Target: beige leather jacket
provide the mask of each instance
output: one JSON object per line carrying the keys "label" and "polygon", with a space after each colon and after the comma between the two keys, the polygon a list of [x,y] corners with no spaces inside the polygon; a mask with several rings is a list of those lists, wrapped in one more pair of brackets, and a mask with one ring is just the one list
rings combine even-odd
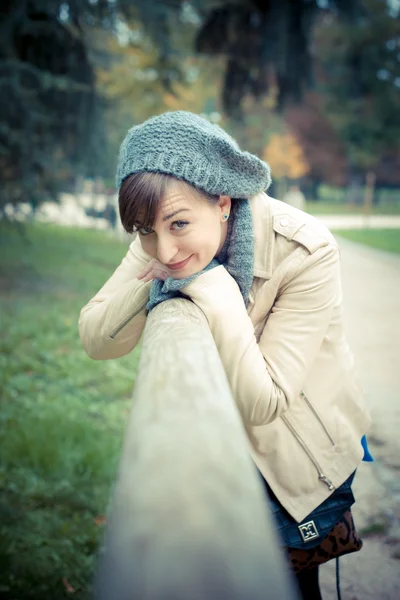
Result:
{"label": "beige leather jacket", "polygon": [[[255,235],[254,278],[247,310],[236,282],[222,265],[199,276],[182,290],[201,308],[206,315],[249,437],[251,455],[281,503],[296,520],[300,521],[322,502],[349,477],[362,459],[361,437],[367,432],[370,421],[354,371],[353,358],[343,331],[340,253],[335,239],[321,223],[311,216],[262,193],[251,199]],[[150,283],[144,284],[134,277],[151,258],[143,250],[138,237],[131,245],[121,264],[103,287],[81,311],[79,329],[84,348],[93,359],[111,359],[126,355],[137,343],[144,328]]]}

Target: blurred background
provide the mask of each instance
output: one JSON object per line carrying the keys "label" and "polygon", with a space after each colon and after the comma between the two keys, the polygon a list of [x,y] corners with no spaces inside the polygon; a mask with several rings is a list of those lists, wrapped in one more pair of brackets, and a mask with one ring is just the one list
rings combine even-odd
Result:
{"label": "blurred background", "polygon": [[[76,333],[79,310],[105,282],[125,254],[129,240],[119,226],[114,178],[119,146],[128,128],[155,114],[182,108],[199,114],[229,131],[243,148],[270,162],[274,181],[269,194],[320,217],[342,239],[350,334],[359,356],[372,411],[384,397],[392,400],[372,440],[381,476],[371,493],[361,489],[371,510],[362,516],[364,534],[380,540],[366,570],[392,545],[385,563],[395,565],[385,577],[389,589],[368,585],[363,598],[399,598],[400,591],[394,575],[400,555],[398,525],[395,508],[400,492],[393,487],[400,465],[397,458],[398,390],[398,324],[400,228],[400,2],[396,0],[125,0],[2,0],[0,10],[0,310],[1,328],[0,599],[89,598],[96,551],[106,519],[104,515],[116,468],[140,350],[117,361],[97,363],[86,358]],[[367,381],[379,355],[383,366],[374,381]],[[382,346],[382,330],[392,342]],[[363,305],[365,320],[356,314]]]}

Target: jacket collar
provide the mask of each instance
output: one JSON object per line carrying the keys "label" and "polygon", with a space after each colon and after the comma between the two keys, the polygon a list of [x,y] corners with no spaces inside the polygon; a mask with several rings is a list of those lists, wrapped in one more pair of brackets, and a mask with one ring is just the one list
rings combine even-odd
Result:
{"label": "jacket collar", "polygon": [[312,228],[303,228],[312,217],[262,192],[249,199],[253,218],[254,244],[254,276],[268,279],[272,278],[274,254],[275,233],[282,235],[289,241],[294,240],[303,245],[311,252],[328,243],[326,229],[320,232],[316,231],[317,226],[314,221]]}
{"label": "jacket collar", "polygon": [[270,279],[272,275],[273,261],[273,246],[274,242],[273,227],[273,211],[267,195],[263,191],[250,199],[250,204],[252,212],[254,236],[255,241],[254,246],[254,276],[266,279]]}

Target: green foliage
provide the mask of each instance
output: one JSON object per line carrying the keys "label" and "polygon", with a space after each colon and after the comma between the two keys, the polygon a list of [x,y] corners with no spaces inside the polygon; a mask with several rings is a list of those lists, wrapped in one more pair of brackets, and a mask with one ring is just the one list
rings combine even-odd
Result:
{"label": "green foliage", "polygon": [[336,232],[336,236],[341,236],[347,239],[373,247],[382,250],[399,254],[400,252],[400,231],[397,229],[368,229],[364,230],[341,230]]}
{"label": "green foliage", "polygon": [[[400,21],[390,13],[386,0],[361,0],[359,9],[349,22],[345,23],[332,17],[321,19],[316,29],[315,42],[315,55],[318,68],[320,72],[319,87],[322,94],[327,116],[345,147],[350,168],[356,173],[379,167],[382,158],[387,162],[391,152],[398,147],[398,141],[400,133],[400,122],[398,118],[398,109],[400,102],[400,70],[399,49]],[[396,165],[391,168],[396,171]]]}
{"label": "green foliage", "polygon": [[[351,203],[347,201],[347,189],[325,185],[320,185],[318,192],[318,200],[309,197],[307,203],[307,211],[311,214],[364,214],[365,210],[363,203],[359,204]],[[387,189],[383,188],[374,191],[374,197],[375,202],[369,209],[371,214],[382,215],[396,215],[400,214],[400,203],[399,192],[395,189]]]}
{"label": "green foliage", "polygon": [[[240,118],[243,101],[247,95],[260,99],[273,87],[277,87],[279,108],[292,101],[298,102],[304,92],[312,83],[312,63],[310,49],[310,39],[314,20],[322,10],[321,3],[316,0],[298,0],[294,2],[247,0],[235,2],[228,0],[215,6],[216,2],[194,2],[195,5],[202,5],[204,19],[197,36],[196,46],[199,51],[212,55],[222,55],[227,58],[222,94],[223,107],[230,116]],[[325,9],[332,9],[342,17],[350,18],[356,8],[358,0],[327,0],[323,3]]]}
{"label": "green foliage", "polygon": [[2,181],[0,193],[0,211],[6,203],[30,202],[34,207],[45,198],[55,198],[61,186],[66,189],[78,174],[97,175],[102,165],[102,154],[98,151],[103,135],[100,100],[96,94],[94,73],[87,45],[85,31],[90,25],[94,10],[93,4],[88,0],[78,3],[38,0],[18,0],[14,1],[6,0],[2,5],[2,17],[0,21],[0,170]]}
{"label": "green foliage", "polygon": [[[338,202],[333,199],[330,201],[326,201],[322,200],[317,202],[306,202],[306,211],[313,215],[365,215],[365,210],[363,205],[346,202]],[[400,215],[400,203],[384,203],[371,207],[369,214],[374,215]]]}
{"label": "green foliage", "polygon": [[2,223],[0,227],[0,262],[2,289],[0,296],[1,331],[0,364],[1,413],[0,418],[0,587],[2,598],[24,600],[41,598],[56,600],[65,598],[68,584],[75,590],[74,598],[81,600],[89,599],[97,549],[103,532],[95,520],[106,512],[111,485],[115,477],[125,421],[130,409],[130,398],[137,367],[138,350],[117,361],[95,362],[87,357],[78,338],[77,322],[80,309],[100,287],[125,254],[126,246],[102,233],[47,226],[28,226],[24,235]]}
{"label": "green foliage", "polygon": [[[250,131],[238,137],[250,139],[249,148],[264,149],[267,112],[298,100],[310,85],[315,58],[326,85],[327,107],[338,136],[345,143],[350,165],[362,170],[373,167],[375,159],[388,163],[384,180],[398,169],[394,161],[387,160],[390,144],[397,144],[398,67],[398,20],[391,16],[385,0],[302,0],[295,2],[248,0],[161,0],[155,3],[144,0],[81,0],[3,0],[0,10],[0,174],[2,181],[0,192],[0,216],[5,203],[29,202],[35,205],[73,187],[77,175],[113,177],[117,148],[127,128],[148,116],[176,106],[175,99],[181,99],[181,108],[198,109],[199,104],[214,104],[219,95],[225,115],[237,120],[247,114],[240,127]],[[199,75],[200,61],[194,65],[193,55],[198,50],[211,67],[212,77]],[[319,40],[312,37],[316,18],[322,15]],[[98,76],[107,73],[117,66],[115,81]],[[337,157],[327,150],[325,164],[334,164]],[[343,177],[329,179],[332,184],[342,184]],[[253,111],[255,98],[263,114]],[[313,154],[323,155],[319,146]]]}

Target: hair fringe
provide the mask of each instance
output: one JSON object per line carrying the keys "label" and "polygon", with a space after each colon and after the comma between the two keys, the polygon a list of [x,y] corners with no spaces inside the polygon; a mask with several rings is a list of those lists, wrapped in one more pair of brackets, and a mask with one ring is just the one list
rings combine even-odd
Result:
{"label": "hair fringe", "polygon": [[192,192],[202,197],[211,204],[217,203],[220,196],[214,196],[209,194],[203,190],[197,188],[183,180],[179,180],[174,176],[167,174],[155,172],[142,172],[132,174],[125,179],[121,185],[118,197],[119,211],[121,222],[126,232],[132,234],[136,225],[146,228],[153,228],[161,201],[168,189],[174,184],[178,182],[183,183]]}

